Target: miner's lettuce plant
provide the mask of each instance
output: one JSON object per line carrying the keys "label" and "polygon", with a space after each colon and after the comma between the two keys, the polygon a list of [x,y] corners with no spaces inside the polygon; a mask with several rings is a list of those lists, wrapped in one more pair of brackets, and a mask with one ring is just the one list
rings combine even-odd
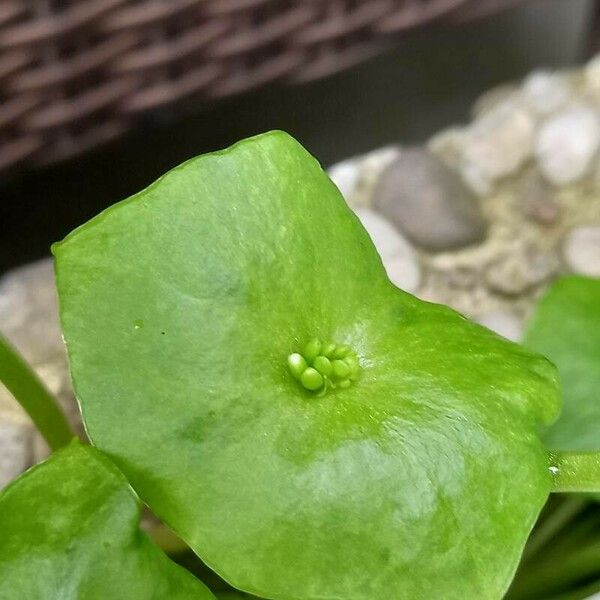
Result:
{"label": "miner's lettuce plant", "polygon": [[[261,597],[281,600],[500,599],[510,585],[526,541],[551,490],[599,491],[598,456],[569,450],[593,450],[598,421],[591,425],[588,446],[570,445],[577,426],[565,421],[564,443],[555,444],[558,429],[547,430],[560,412],[560,391],[555,367],[539,354],[497,336],[445,307],[421,301],[391,285],[370,239],[317,162],[288,134],[273,132],[240,142],[229,149],[187,161],[132,198],[113,206],[54,246],[62,324],[75,391],[89,438],[96,449],[71,444],[12,484],[0,497],[0,514],[24,514],[18,519],[0,518],[0,582],[0,598],[14,599],[39,569],[24,557],[37,555],[68,596],[42,586],[25,588],[29,599],[119,597],[114,586],[137,590],[126,598],[210,598],[209,591],[166,558],[137,528],[137,495],[209,566],[234,587]],[[531,346],[552,356],[543,343],[543,315],[530,334]],[[578,396],[568,410],[577,413]],[[50,531],[53,544],[41,543]]]}

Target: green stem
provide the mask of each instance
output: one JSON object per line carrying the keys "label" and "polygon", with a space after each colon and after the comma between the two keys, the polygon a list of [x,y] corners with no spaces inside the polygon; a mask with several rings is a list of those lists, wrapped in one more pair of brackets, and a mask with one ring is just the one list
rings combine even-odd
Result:
{"label": "green stem", "polygon": [[596,452],[552,452],[549,456],[550,461],[549,466],[550,471],[553,477],[553,492],[600,492],[600,453]]}
{"label": "green stem", "polygon": [[171,555],[181,553],[189,549],[189,546],[184,542],[173,532],[165,525],[161,523],[154,525],[147,529],[148,534],[159,547],[166,553]]}
{"label": "green stem", "polygon": [[47,390],[35,373],[4,337],[0,334],[0,380],[28,414],[45,439],[49,446],[54,451],[69,443],[75,435],[55,399]]}

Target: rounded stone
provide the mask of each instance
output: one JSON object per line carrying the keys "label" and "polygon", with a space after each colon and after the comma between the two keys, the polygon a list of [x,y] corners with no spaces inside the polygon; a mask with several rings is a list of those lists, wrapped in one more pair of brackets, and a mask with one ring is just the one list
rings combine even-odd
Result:
{"label": "rounded stone", "polygon": [[477,164],[465,162],[459,165],[459,170],[465,184],[478,196],[482,198],[488,197],[493,193],[494,187],[491,178],[485,174],[482,168]]}
{"label": "rounded stone", "polygon": [[473,123],[467,132],[462,150],[463,162],[476,166],[483,176],[493,181],[512,174],[518,170],[531,155],[532,151],[535,123],[528,111],[517,102],[507,102],[496,107],[483,115]]}
{"label": "rounded stone", "polygon": [[57,297],[54,279],[53,259],[48,258],[11,271],[0,279],[0,324],[3,333],[19,350],[30,363],[37,364],[51,360],[64,354],[64,346],[59,324]]}
{"label": "rounded stone", "polygon": [[328,170],[328,174],[329,176],[338,188],[346,200],[349,200],[356,189],[358,183],[360,171],[360,160],[355,158],[342,161],[332,166]]}
{"label": "rounded stone", "polygon": [[540,115],[547,115],[563,107],[568,101],[572,93],[572,89],[568,80],[564,75],[543,71],[536,71],[527,77],[523,84],[522,91],[524,100],[533,111]]}
{"label": "rounded stone", "polygon": [[540,130],[535,145],[535,154],[540,169],[546,178],[552,183],[559,186],[569,184],[581,179],[587,175],[600,145],[600,123],[597,112],[588,106],[579,105],[571,107],[564,110],[547,120]]}
{"label": "rounded stone", "polygon": [[380,215],[370,209],[362,208],[354,211],[367,231],[381,257],[388,276],[395,285],[404,290],[410,292],[416,291],[420,282],[420,269],[414,248],[409,243],[390,222]]}
{"label": "rounded stone", "polygon": [[600,90],[600,53],[588,61],[588,62],[584,69],[584,78],[586,86],[594,95],[597,95]]}
{"label": "rounded stone", "polygon": [[382,175],[375,190],[374,205],[379,211],[417,246],[432,251],[440,251],[460,248],[479,242],[485,238],[487,227],[476,198],[463,182],[460,176],[424,147],[404,150]]}
{"label": "rounded stone", "polygon": [[459,169],[461,162],[461,154],[464,143],[465,135],[464,129],[459,127],[450,127],[436,134],[428,140],[427,147],[430,151],[453,169]]}
{"label": "rounded stone", "polygon": [[564,255],[567,265],[573,272],[584,275],[594,277],[600,277],[600,224],[595,226],[584,226],[571,230],[565,239],[564,244]]}
{"label": "rounded stone", "polygon": [[471,111],[474,117],[478,118],[504,104],[508,102],[516,101],[519,97],[520,91],[519,87],[514,84],[510,83],[497,86],[485,92],[478,97],[473,106]]}

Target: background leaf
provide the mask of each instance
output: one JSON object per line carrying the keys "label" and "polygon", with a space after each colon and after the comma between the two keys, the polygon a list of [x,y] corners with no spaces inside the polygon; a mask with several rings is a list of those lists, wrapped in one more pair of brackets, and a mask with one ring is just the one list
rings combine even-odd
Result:
{"label": "background leaf", "polygon": [[[76,390],[91,439],[117,461],[143,499],[218,573],[240,590],[282,600],[379,600],[387,598],[499,599],[509,584],[523,545],[550,488],[546,452],[536,434],[537,425],[552,421],[559,407],[554,370],[548,362],[470,322],[449,309],[421,302],[391,285],[370,239],[317,162],[290,136],[277,132],[246,140],[225,151],[193,159],[132,198],[107,210],[54,248],[63,326]],[[288,373],[287,358],[314,337],[350,346],[359,356],[362,373],[348,389],[335,389],[320,397],[306,390]]]}
{"label": "background leaf", "polygon": [[526,345],[548,357],[558,367],[563,393],[563,410],[557,422],[545,433],[544,438],[549,448],[555,450],[582,450],[587,451],[600,450],[600,280],[573,276],[564,278],[553,284],[540,302],[530,323],[525,338]]}
{"label": "background leaf", "polygon": [[182,568],[173,563],[138,529],[141,505],[123,476],[109,460],[96,450],[75,442],[27,472],[5,489],[0,496],[0,596],[3,600],[102,600],[122,598],[129,600],[209,600],[215,598],[205,586]]}

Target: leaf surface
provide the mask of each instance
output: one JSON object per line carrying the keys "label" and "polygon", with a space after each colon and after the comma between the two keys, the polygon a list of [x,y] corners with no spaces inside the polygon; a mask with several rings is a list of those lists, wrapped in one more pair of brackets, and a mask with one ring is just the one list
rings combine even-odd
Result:
{"label": "leaf surface", "polygon": [[559,370],[564,400],[563,409],[559,419],[546,433],[544,439],[551,450],[570,450],[593,451],[600,449],[600,279],[572,276],[561,279],[553,284],[539,303],[525,336],[525,344],[545,355],[555,363]]}
{"label": "leaf surface", "polygon": [[207,588],[184,569],[173,563],[139,530],[140,504],[124,477],[108,459],[95,449],[75,442],[27,472],[5,489],[0,496],[0,599],[5,600],[100,600],[123,598],[130,600],[215,600]]}
{"label": "leaf surface", "polygon": [[[499,599],[509,584],[524,543],[550,488],[546,454],[535,428],[554,419],[559,404],[553,367],[544,359],[498,337],[447,308],[420,301],[391,285],[370,239],[317,162],[295,140],[278,131],[240,142],[229,149],[188,161],[139,194],[105,211],[54,247],[63,326],[76,390],[90,437],[119,464],[143,499],[218,573],[239,589],[278,600]],[[320,395],[305,389],[288,371],[287,358],[315,338],[349,346],[357,355],[361,368],[356,382]]]}

